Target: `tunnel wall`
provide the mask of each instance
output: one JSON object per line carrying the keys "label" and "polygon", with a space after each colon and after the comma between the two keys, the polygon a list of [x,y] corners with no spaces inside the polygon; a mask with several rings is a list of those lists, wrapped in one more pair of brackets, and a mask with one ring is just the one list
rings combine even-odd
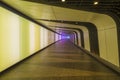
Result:
{"label": "tunnel wall", "polygon": [[117,27],[115,22],[110,16],[102,14],[98,14],[100,15],[94,15],[97,17],[93,20],[92,20],[95,25],[97,26],[98,34],[99,45],[100,53],[100,57],[106,60],[119,67],[120,66],[119,63],[119,56],[118,47],[117,32]]}
{"label": "tunnel wall", "polygon": [[84,48],[89,51],[90,51],[90,42],[89,37],[89,33],[87,28],[81,28],[82,32],[83,30],[84,41],[84,45],[85,47]]}
{"label": "tunnel wall", "polygon": [[100,36],[99,38],[99,42],[101,47],[100,49],[101,53],[100,56],[106,60],[118,66],[119,66],[119,60],[118,47],[117,38],[116,34],[117,36],[116,28],[112,28],[114,29],[99,30],[99,32],[98,32]]}
{"label": "tunnel wall", "polygon": [[0,8],[0,72],[1,72],[6,69],[20,61],[24,59],[38,51],[44,48],[50,44],[51,44],[56,41],[60,39],[58,38],[57,40],[53,39],[55,38],[55,33],[53,33],[53,32],[46,29],[32,22],[31,22],[28,20],[19,16],[18,15],[11,12],[1,7]]}
{"label": "tunnel wall", "polygon": [[[84,44],[83,42],[84,46],[83,48],[84,48],[89,51],[90,51],[90,42],[89,33],[87,28],[83,26],[75,26],[73,27],[79,31],[75,31],[78,33],[79,38],[77,39],[79,39],[78,42],[79,43],[78,46],[82,47],[81,43],[82,44],[81,38],[82,34],[83,34],[83,39],[84,37],[83,41],[84,39]],[[82,33],[81,35],[81,32],[79,32],[81,29]]]}
{"label": "tunnel wall", "polygon": [[[106,25],[104,27],[98,28],[98,39],[99,43],[100,55],[99,56],[104,59],[113,64],[119,67],[119,55],[118,48],[117,33],[117,29],[115,23],[111,18],[107,18],[107,20],[105,21],[107,24],[107,21],[112,24]],[[89,36],[90,38],[88,31],[89,30],[82,29],[84,35],[85,49],[89,51],[90,51],[90,47],[89,44],[90,46],[89,40]],[[104,20],[101,20],[101,23],[97,24],[97,25],[101,26],[102,21]],[[80,45],[79,45],[80,47],[82,46]],[[79,36],[81,36],[80,34]],[[109,22],[110,21],[112,22]],[[110,27],[107,27],[108,26]]]}

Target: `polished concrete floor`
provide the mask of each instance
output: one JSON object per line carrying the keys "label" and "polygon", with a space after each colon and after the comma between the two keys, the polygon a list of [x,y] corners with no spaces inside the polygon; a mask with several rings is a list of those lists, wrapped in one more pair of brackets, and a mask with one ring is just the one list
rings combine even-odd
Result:
{"label": "polished concrete floor", "polygon": [[120,76],[118,75],[108,68],[96,61],[85,53],[83,52],[78,48],[74,46],[71,42],[66,40],[63,40],[56,43],[44,50],[35,55],[21,63],[11,69],[0,75],[0,80],[120,80]]}

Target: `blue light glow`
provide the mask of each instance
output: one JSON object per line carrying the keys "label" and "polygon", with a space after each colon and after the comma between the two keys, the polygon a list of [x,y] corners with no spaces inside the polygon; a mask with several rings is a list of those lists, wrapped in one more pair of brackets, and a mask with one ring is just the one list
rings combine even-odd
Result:
{"label": "blue light glow", "polygon": [[65,37],[68,39],[70,39],[70,36]]}
{"label": "blue light glow", "polygon": [[70,39],[70,36],[62,36],[62,39]]}

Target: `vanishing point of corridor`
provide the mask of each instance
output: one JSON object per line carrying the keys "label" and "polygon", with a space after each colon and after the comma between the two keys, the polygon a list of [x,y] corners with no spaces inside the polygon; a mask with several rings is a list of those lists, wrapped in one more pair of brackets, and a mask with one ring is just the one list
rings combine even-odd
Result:
{"label": "vanishing point of corridor", "polygon": [[68,40],[61,40],[42,51],[40,52],[39,52],[33,56],[17,65],[6,71],[0,76],[0,80],[120,80],[120,79],[119,75],[115,73],[111,70],[95,60],[95,59],[91,57],[84,52],[78,48],[72,43]]}

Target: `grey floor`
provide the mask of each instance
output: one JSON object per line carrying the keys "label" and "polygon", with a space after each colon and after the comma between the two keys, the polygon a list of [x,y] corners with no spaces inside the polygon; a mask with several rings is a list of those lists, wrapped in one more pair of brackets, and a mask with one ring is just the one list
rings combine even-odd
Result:
{"label": "grey floor", "polygon": [[120,80],[120,76],[115,73],[111,70],[98,62],[94,59],[89,56],[73,45],[70,41],[66,40],[63,40],[56,43],[44,50],[38,53],[30,58],[19,64],[11,69],[7,71],[3,74],[0,75],[0,80]]}

